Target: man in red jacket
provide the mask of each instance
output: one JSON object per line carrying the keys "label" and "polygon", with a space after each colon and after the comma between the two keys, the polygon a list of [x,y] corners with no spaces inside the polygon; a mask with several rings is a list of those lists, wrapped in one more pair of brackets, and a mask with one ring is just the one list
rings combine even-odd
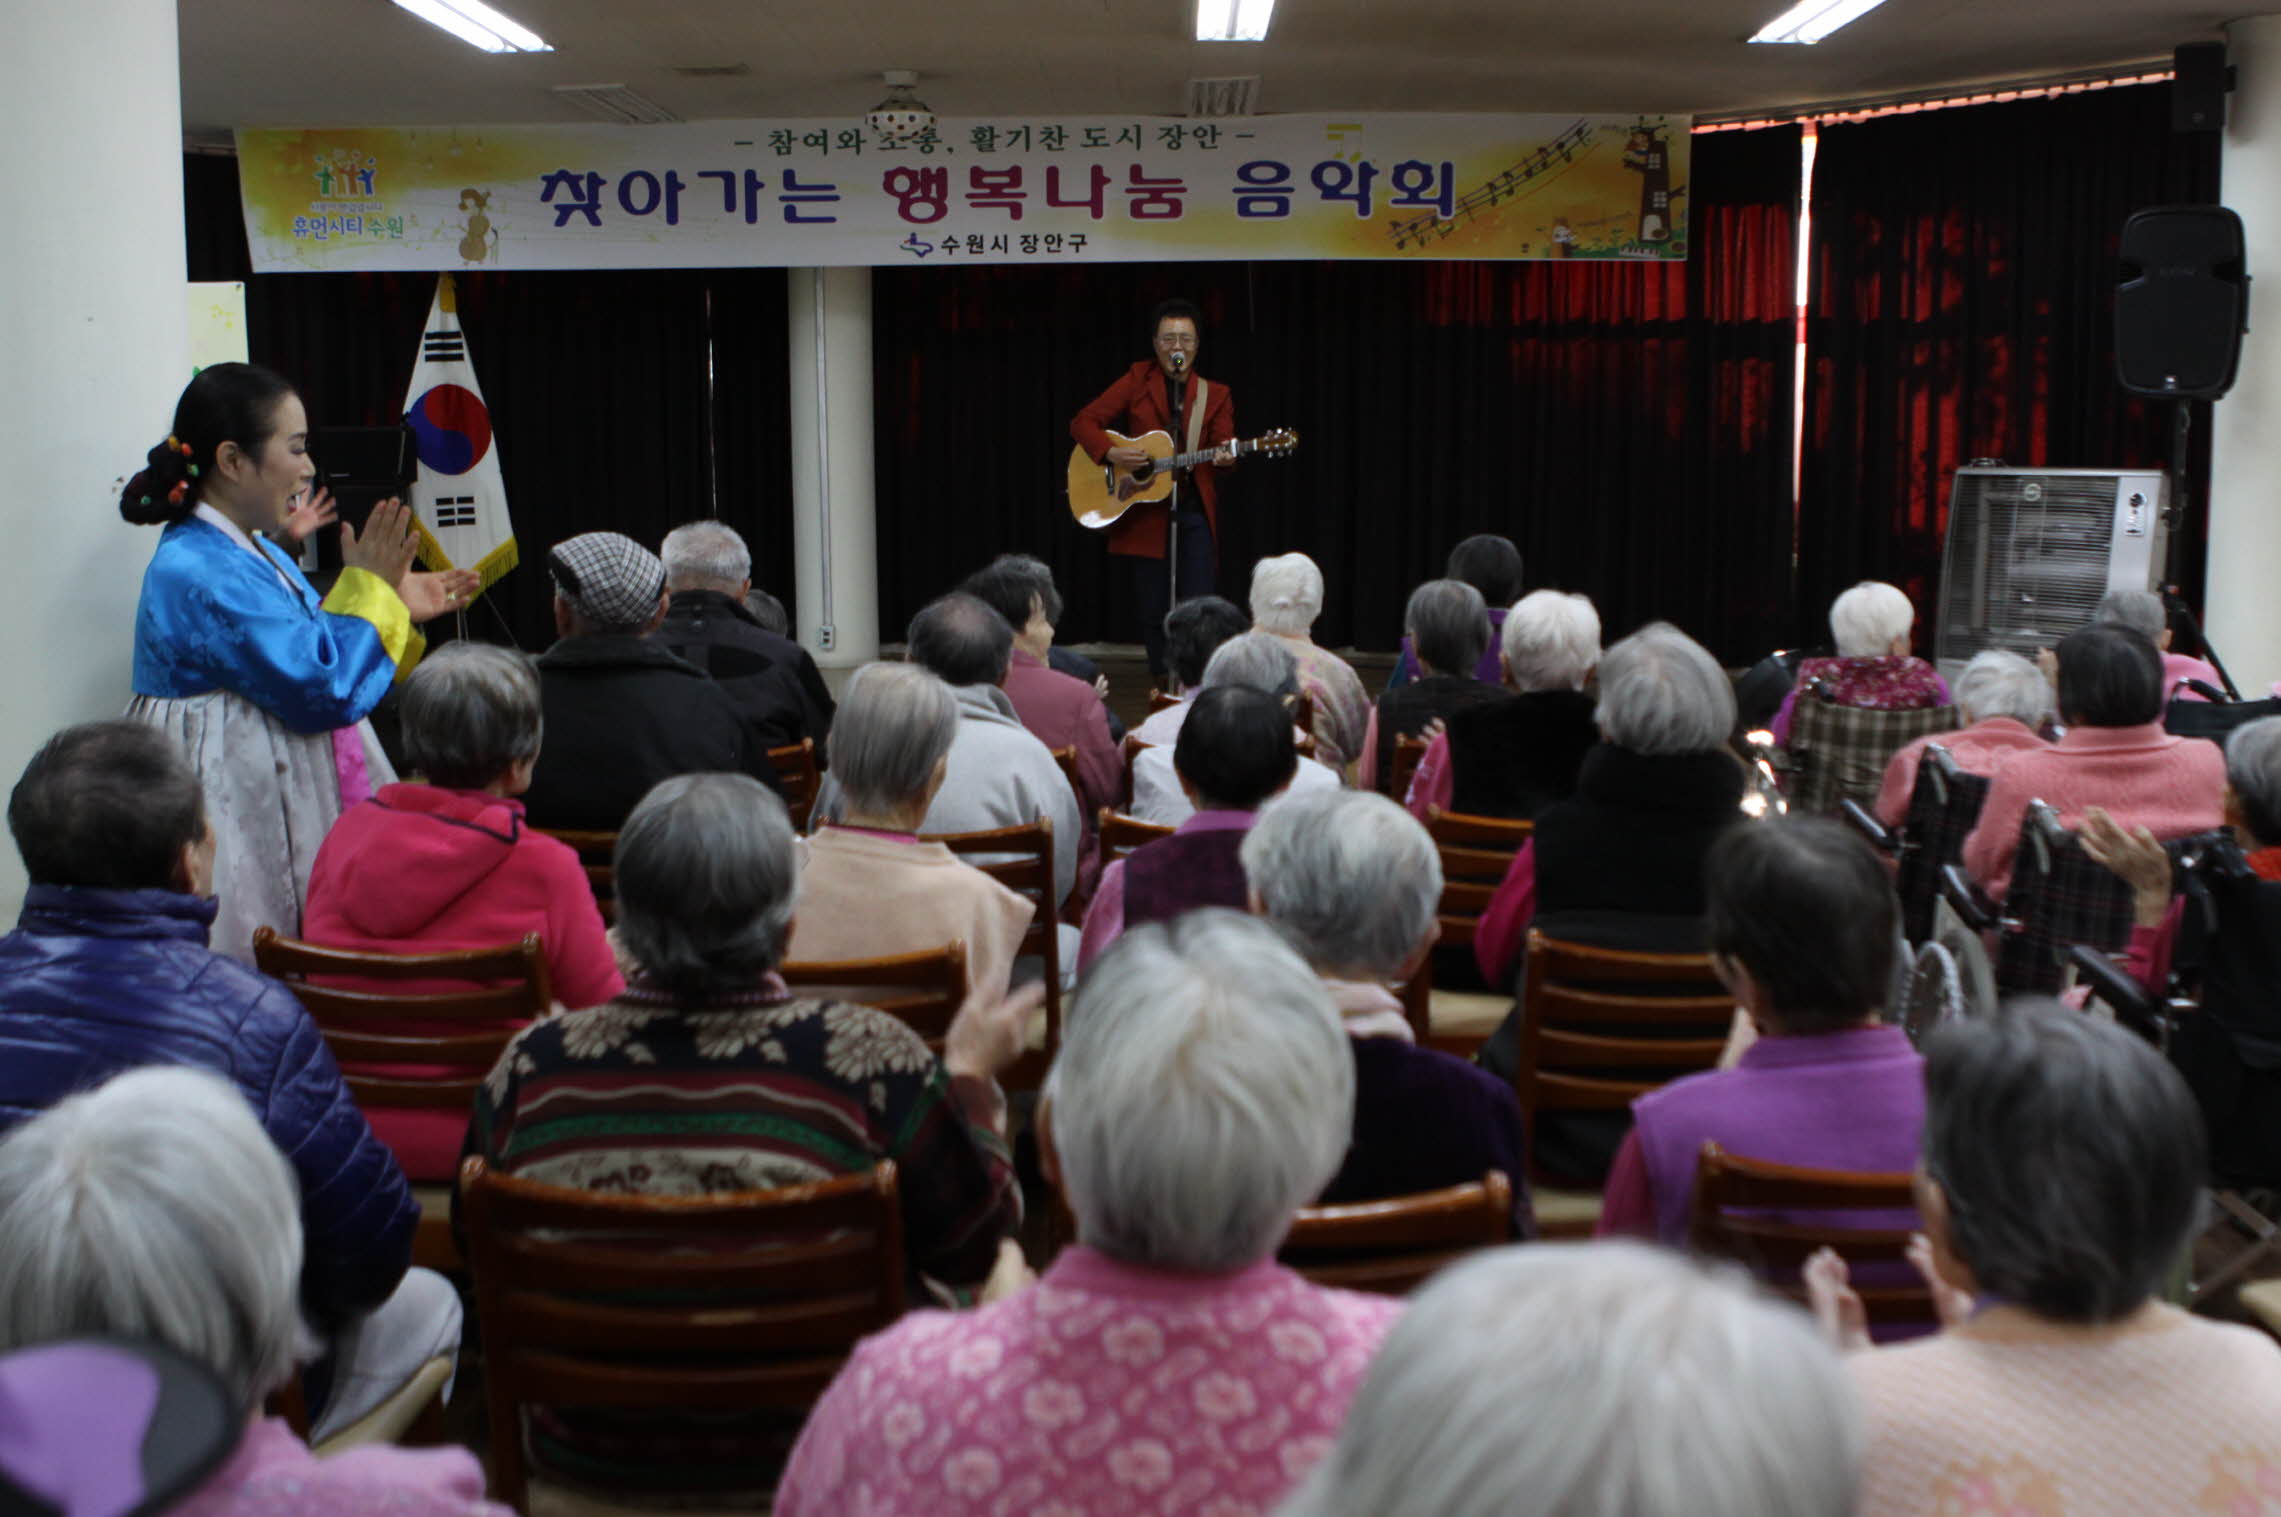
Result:
{"label": "man in red jacket", "polygon": [[[1199,315],[1193,303],[1174,298],[1157,306],[1152,323],[1153,358],[1137,362],[1071,420],[1071,436],[1098,462],[1134,467],[1148,460],[1139,446],[1113,445],[1107,428],[1135,437],[1160,429],[1172,435],[1177,453],[1218,448],[1214,463],[1181,474],[1170,502],[1149,503],[1130,510],[1108,529],[1110,553],[1133,558],[1150,672],[1160,678],[1166,670],[1163,618],[1175,600],[1213,592],[1217,473],[1233,464],[1233,398],[1226,387],[1196,374]],[[1167,535],[1177,536],[1177,596],[1167,553]]]}

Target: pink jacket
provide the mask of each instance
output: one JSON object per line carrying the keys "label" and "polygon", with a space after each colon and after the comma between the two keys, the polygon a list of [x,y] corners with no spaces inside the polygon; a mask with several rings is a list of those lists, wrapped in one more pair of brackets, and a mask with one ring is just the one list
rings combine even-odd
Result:
{"label": "pink jacket", "polygon": [[1948,749],[1960,768],[1970,774],[1988,776],[2014,755],[2048,746],[2040,736],[2012,717],[1991,717],[1961,730],[1918,738],[1899,749],[1887,765],[1874,809],[1876,817],[1888,826],[1898,826],[1905,818],[1916,781],[1919,764],[1926,748],[1936,743]]}
{"label": "pink jacket", "polygon": [[2176,738],[2152,723],[2119,728],[2075,727],[2047,749],[2017,753],[1996,771],[1978,824],[1965,843],[1963,859],[1967,871],[2000,901],[2009,885],[2022,817],[2031,801],[2042,800],[2057,810],[2064,825],[2078,826],[2087,807],[2101,806],[2126,828],[2145,826],[2158,838],[2170,839],[2221,826],[2225,777],[2224,755],[2216,744],[2197,738]]}
{"label": "pink jacket", "polygon": [[473,1454],[462,1448],[404,1449],[387,1446],[365,1446],[320,1459],[278,1419],[254,1421],[231,1458],[201,1489],[169,1510],[176,1517],[295,1517],[322,1512],[327,1517],[513,1517],[507,1508],[484,1500],[484,1475]]}
{"label": "pink jacket", "polygon": [[1101,807],[1117,808],[1122,799],[1123,764],[1117,748],[1110,738],[1105,707],[1094,689],[1081,680],[1055,670],[1018,648],[1002,685],[1022,724],[1051,750],[1074,746],[1084,819],[1090,820]]}
{"label": "pink jacket", "polygon": [[[624,987],[583,867],[570,847],[529,828],[520,801],[414,783],[387,785],[372,800],[344,811],[320,847],[313,866],[303,921],[303,938],[327,946],[406,953],[493,947],[536,933],[543,939],[555,1002],[575,1010],[611,1001]],[[465,1134],[467,1114],[439,1109],[374,1108],[371,1123],[415,1183],[450,1181]],[[447,983],[396,981],[386,988],[407,991],[453,988]]]}

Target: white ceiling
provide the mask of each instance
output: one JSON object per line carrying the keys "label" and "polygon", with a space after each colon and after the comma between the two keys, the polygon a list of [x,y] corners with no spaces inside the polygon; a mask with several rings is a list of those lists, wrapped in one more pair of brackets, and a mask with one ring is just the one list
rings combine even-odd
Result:
{"label": "white ceiling", "polygon": [[[179,0],[185,125],[193,134],[231,126],[538,122],[588,119],[546,91],[553,84],[622,82],[689,119],[859,115],[883,93],[878,72],[897,65],[922,71],[919,96],[944,116],[1029,112],[1181,114],[1190,76],[1258,73],[1263,111],[1664,111],[1706,114],[1764,110],[2165,60],[2174,44],[2209,37],[2232,11],[2204,0],[1895,0],[1817,47],[1746,46],[1740,41],[1784,5],[1776,0],[1280,0],[1269,40],[1256,45],[1189,42],[1192,0],[505,0],[501,7],[555,45],[553,54],[492,56],[479,53],[383,0]],[[746,64],[744,78],[686,79],[675,68]]]}

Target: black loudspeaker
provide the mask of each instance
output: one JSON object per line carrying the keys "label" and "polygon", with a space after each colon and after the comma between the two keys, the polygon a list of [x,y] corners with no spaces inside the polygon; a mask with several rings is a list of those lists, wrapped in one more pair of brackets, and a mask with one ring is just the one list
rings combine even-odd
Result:
{"label": "black loudspeaker", "polygon": [[2233,85],[2233,70],[2226,63],[2226,46],[2221,42],[2186,43],[2175,49],[2172,90],[2172,124],[2175,132],[2221,131],[2225,124],[2225,96]]}
{"label": "black loudspeaker", "polygon": [[2120,246],[2121,273],[2115,300],[2115,349],[2120,383],[2131,393],[2162,397],[2216,399],[2229,389],[2237,373],[2241,335],[2246,327],[2248,292],[2242,221],[2233,211],[2219,205],[2153,207],[2133,214],[2124,225]]}
{"label": "black loudspeaker", "polygon": [[[310,433],[309,448],[318,472],[318,483],[332,492],[341,518],[361,532],[374,506],[383,499],[407,496],[418,467],[411,428],[401,424],[391,427],[351,427],[316,429]],[[341,565],[337,528],[327,528],[317,536],[317,578],[336,574]]]}

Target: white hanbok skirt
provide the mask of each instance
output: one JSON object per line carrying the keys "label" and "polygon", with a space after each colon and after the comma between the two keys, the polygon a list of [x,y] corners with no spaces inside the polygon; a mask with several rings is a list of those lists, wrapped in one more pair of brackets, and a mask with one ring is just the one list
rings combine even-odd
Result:
{"label": "white hanbok skirt", "polygon": [[[201,780],[208,817],[217,839],[213,884],[219,907],[211,938],[213,950],[250,964],[253,931],[266,924],[286,936],[299,936],[306,888],[318,848],[344,807],[332,733],[298,734],[242,695],[219,691],[186,698],[134,697],[125,715],[163,730],[181,745]],[[394,782],[395,774],[368,721],[357,723],[372,789]]]}

